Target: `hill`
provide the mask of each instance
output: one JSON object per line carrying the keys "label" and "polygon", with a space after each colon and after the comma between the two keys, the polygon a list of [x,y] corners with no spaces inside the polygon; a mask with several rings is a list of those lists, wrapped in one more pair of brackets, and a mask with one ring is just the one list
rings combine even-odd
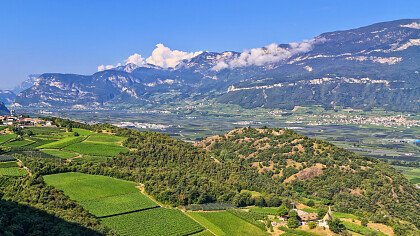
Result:
{"label": "hill", "polygon": [[117,106],[128,105],[133,107],[146,105],[166,104],[187,99],[215,99],[219,102],[236,104],[248,108],[262,107],[291,109],[295,106],[321,105],[327,108],[338,106],[362,109],[382,108],[386,110],[420,112],[420,104],[418,100],[420,96],[420,56],[420,19],[406,19],[380,23],[354,29],[324,33],[312,39],[298,43],[282,44],[273,44],[240,52],[204,52],[188,60],[183,61],[174,67],[164,68],[154,65],[139,65],[129,64],[90,75],[47,73],[31,78],[32,86],[25,85],[21,88],[27,88],[17,95],[15,105],[43,108],[72,107],[80,109],[87,109],[91,107]]}
{"label": "hill", "polygon": [[[88,174],[104,175],[141,183],[144,187],[144,191],[162,204],[174,206],[185,206],[193,204],[226,203],[239,207],[254,205],[274,207],[294,201],[303,202],[310,199],[316,202],[320,208],[331,205],[335,211],[346,212],[365,217],[374,222],[384,223],[397,229],[414,230],[419,226],[420,192],[403,176],[385,162],[360,156],[335,146],[327,142],[308,138],[290,130],[261,128],[261,129],[246,128],[234,130],[224,135],[207,138],[193,145],[155,132],[142,132],[100,124],[92,126],[54,118],[55,123],[62,127],[71,126],[88,137],[55,148],[59,151],[74,150],[67,147],[91,144],[89,140],[111,146],[120,145],[117,140],[124,140],[122,145],[129,149],[129,152],[122,152],[111,157],[98,151],[95,157],[91,156],[94,151],[75,150],[81,154],[77,157],[64,155],[56,158],[49,156],[32,154],[23,156],[17,155],[36,177],[65,172],[80,172]],[[22,191],[20,188],[7,193],[7,200],[18,199],[23,202],[25,197],[13,191]],[[21,153],[28,153],[29,146],[25,146]],[[56,145],[66,142],[55,140]],[[105,134],[117,138],[104,138]],[[83,131],[79,128],[90,130],[91,132]],[[40,136],[45,138],[44,130]],[[55,133],[54,138],[61,137]],[[54,142],[46,145],[55,145]]]}
{"label": "hill", "polygon": [[0,115],[10,115],[10,111],[9,110],[4,104],[5,103],[0,102]]}

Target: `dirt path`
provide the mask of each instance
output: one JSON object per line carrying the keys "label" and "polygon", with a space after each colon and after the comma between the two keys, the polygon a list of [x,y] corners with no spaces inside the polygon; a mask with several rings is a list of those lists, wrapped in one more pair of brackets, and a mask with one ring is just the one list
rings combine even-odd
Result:
{"label": "dirt path", "polygon": [[17,159],[17,163],[19,167],[25,169],[26,172],[27,170],[28,175],[31,176],[32,176],[32,172],[31,171],[28,167],[24,166],[23,162],[19,159]]}

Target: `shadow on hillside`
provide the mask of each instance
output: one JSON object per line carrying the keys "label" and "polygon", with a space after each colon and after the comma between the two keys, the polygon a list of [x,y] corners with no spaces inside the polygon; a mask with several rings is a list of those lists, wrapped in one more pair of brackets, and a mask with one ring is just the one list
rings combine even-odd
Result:
{"label": "shadow on hillside", "polygon": [[27,236],[36,235],[87,235],[95,235],[103,235],[95,231],[79,225],[75,223],[68,222],[62,219],[47,213],[44,211],[10,201],[0,200],[0,235],[23,235]]}

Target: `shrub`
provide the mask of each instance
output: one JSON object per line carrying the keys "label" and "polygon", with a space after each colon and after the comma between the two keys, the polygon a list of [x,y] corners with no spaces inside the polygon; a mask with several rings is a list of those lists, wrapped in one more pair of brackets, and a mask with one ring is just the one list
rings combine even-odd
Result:
{"label": "shrub", "polygon": [[308,225],[309,228],[312,229],[316,228],[317,224],[316,222],[309,222]]}
{"label": "shrub", "polygon": [[346,229],[343,223],[338,219],[333,219],[332,221],[328,222],[329,227],[331,231],[335,233],[339,233],[345,230]]}
{"label": "shrub", "polygon": [[315,205],[314,201],[312,200],[308,200],[306,204],[307,206],[312,207]]}
{"label": "shrub", "polygon": [[287,226],[290,228],[296,228],[298,227],[300,222],[299,221],[296,216],[292,216],[294,217],[290,217],[287,222]]}

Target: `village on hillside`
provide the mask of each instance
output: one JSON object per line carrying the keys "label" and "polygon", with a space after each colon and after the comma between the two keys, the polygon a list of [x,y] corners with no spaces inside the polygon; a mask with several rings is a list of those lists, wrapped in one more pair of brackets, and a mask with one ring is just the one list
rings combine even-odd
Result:
{"label": "village on hillside", "polygon": [[45,126],[50,127],[54,126],[52,121],[44,119],[37,118],[33,118],[25,116],[19,115],[20,116],[11,115],[7,115],[5,116],[0,116],[0,126],[19,126],[23,127],[30,126]]}

